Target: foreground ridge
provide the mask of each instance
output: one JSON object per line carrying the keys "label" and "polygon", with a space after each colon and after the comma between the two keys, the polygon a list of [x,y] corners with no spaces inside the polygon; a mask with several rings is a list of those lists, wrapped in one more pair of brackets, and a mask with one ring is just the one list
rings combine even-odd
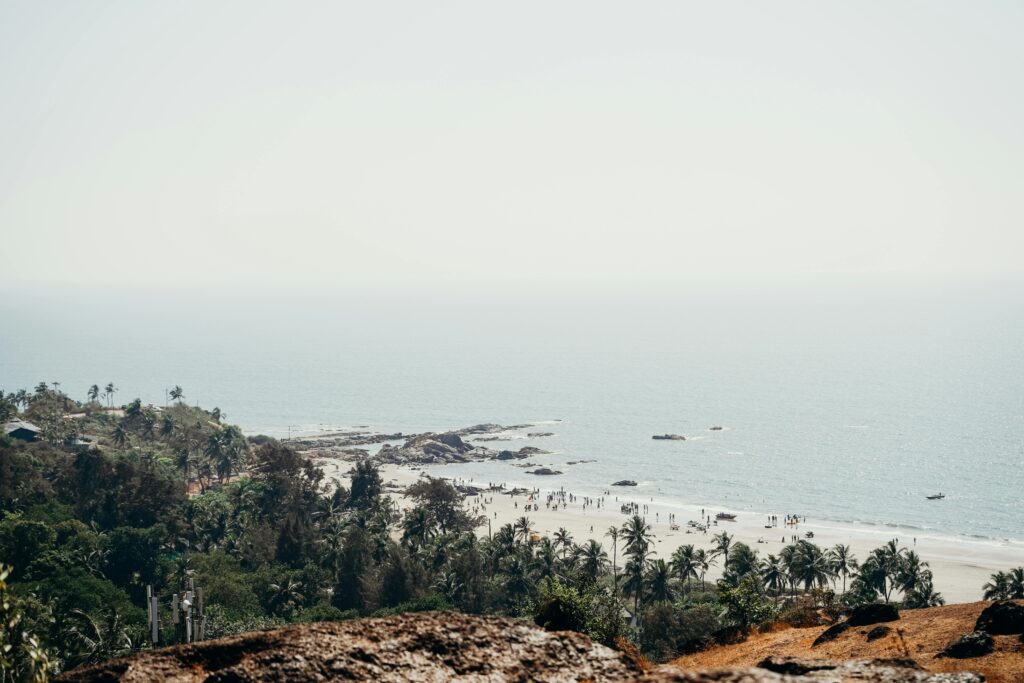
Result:
{"label": "foreground ridge", "polygon": [[851,683],[856,682],[903,683],[983,683],[984,677],[971,673],[928,673],[911,660],[858,660],[842,661],[771,657],[754,666],[691,672],[667,666],[645,674],[640,664],[626,655],[593,642],[576,632],[548,632],[521,621],[500,617],[431,612],[372,619],[302,625],[266,632],[256,632],[190,645],[160,649],[67,672],[57,680],[77,683],[172,681],[176,683],[208,682],[331,681],[336,680],[413,681],[606,681],[704,683]]}

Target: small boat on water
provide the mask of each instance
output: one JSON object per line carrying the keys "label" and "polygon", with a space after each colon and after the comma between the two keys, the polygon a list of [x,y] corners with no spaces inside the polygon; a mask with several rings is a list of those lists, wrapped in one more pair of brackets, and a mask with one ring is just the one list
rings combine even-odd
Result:
{"label": "small boat on water", "polygon": [[729,513],[721,512],[716,514],[716,519],[719,520],[734,521],[737,515]]}
{"label": "small boat on water", "polygon": [[945,498],[944,494],[940,492],[941,493],[926,496],[926,499],[931,500],[941,500]]}

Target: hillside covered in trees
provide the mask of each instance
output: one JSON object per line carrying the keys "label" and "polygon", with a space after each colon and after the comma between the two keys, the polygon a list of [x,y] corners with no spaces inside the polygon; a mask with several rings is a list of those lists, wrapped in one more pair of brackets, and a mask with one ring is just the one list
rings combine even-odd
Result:
{"label": "hillside covered in trees", "polygon": [[[1,581],[10,651],[1,665],[21,678],[91,663],[152,646],[147,631],[146,595],[150,586],[162,605],[161,645],[181,638],[169,621],[168,597],[192,584],[204,590],[207,638],[288,624],[427,610],[449,610],[524,618],[550,629],[580,631],[597,642],[664,660],[719,642],[730,642],[759,627],[782,620],[795,625],[827,624],[849,606],[873,601],[898,602],[907,609],[942,603],[932,588],[930,569],[911,551],[891,543],[858,562],[842,545],[827,550],[803,540],[765,558],[722,532],[711,554],[684,544],[666,558],[655,557],[651,527],[637,515],[608,530],[608,547],[593,539],[579,546],[566,531],[538,540],[525,516],[487,536],[465,502],[467,496],[502,495],[502,490],[465,494],[441,479],[422,478],[403,493],[414,503],[403,512],[382,490],[381,476],[371,463],[358,462],[350,473],[349,488],[325,481],[322,471],[289,447],[267,437],[247,438],[219,412],[187,405],[179,388],[168,406],[114,405],[114,388],[91,388],[87,402],[75,402],[56,387],[41,385],[34,391],[0,395],[0,421],[20,420],[39,428],[33,441],[0,435],[0,562],[10,567]],[[988,588],[992,597],[1011,597],[1024,590],[1016,570],[996,576]],[[707,569],[718,562],[726,572],[715,585],[704,580]]]}

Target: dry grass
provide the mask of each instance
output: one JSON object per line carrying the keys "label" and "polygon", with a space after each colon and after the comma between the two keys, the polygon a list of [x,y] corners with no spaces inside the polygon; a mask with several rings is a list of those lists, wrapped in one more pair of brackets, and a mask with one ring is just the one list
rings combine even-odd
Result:
{"label": "dry grass", "polygon": [[1019,683],[1024,681],[1024,646],[1016,636],[995,636],[995,652],[984,657],[960,660],[935,657],[950,641],[973,630],[978,614],[990,603],[976,602],[919,610],[901,611],[901,619],[887,624],[892,630],[888,636],[868,643],[865,636],[872,626],[852,628],[832,641],[812,649],[811,644],[825,627],[771,629],[766,633],[753,634],[746,642],[716,648],[679,658],[671,664],[688,669],[702,669],[731,666],[754,666],[769,655],[840,659],[911,657],[929,671],[940,672],[972,671],[984,674],[990,683]]}

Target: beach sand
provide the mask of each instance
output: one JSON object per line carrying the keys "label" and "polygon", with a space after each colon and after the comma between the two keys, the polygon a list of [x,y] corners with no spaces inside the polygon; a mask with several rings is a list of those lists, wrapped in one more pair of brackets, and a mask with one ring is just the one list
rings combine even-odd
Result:
{"label": "beach sand", "polygon": [[[610,526],[621,526],[628,516],[619,510],[623,502],[649,506],[645,518],[654,532],[654,557],[668,560],[675,549],[687,543],[711,552],[714,534],[725,530],[738,542],[746,543],[762,557],[780,552],[793,535],[803,538],[806,531],[814,532],[811,541],[826,549],[838,543],[850,546],[855,557],[861,561],[874,549],[895,538],[904,546],[917,552],[933,571],[935,587],[949,603],[969,602],[981,599],[983,585],[994,572],[1024,565],[1024,544],[931,535],[914,537],[901,530],[882,527],[861,527],[810,518],[791,528],[783,524],[784,513],[778,512],[779,527],[766,529],[767,514],[721,509],[704,509],[712,518],[720,511],[736,512],[736,521],[721,521],[710,526],[706,534],[692,530],[686,524],[688,520],[699,521],[702,508],[679,502],[652,501],[629,487],[610,487],[601,507],[590,505],[584,510],[581,499],[554,510],[544,506],[548,493],[565,486],[567,492],[572,493],[571,483],[564,476],[555,480],[537,477],[539,510],[526,511],[528,495],[512,496],[495,492],[487,492],[484,497],[493,501],[477,512],[490,520],[477,530],[483,536],[525,515],[532,521],[532,531],[550,537],[560,528],[565,527],[579,545],[593,537],[603,544],[611,561],[613,543],[606,533]],[[384,483],[403,488],[422,476],[444,477],[444,467],[414,468],[406,466],[386,465],[379,468]],[[347,485],[346,474],[352,463],[320,459],[317,463],[329,478],[337,478]],[[412,504],[392,489],[388,492],[403,511]],[[721,575],[720,559],[704,579],[713,582]],[[669,513],[675,513],[679,530],[670,530]],[[487,482],[463,480],[459,482],[486,489]],[[471,497],[466,504],[472,509],[477,499]],[[618,566],[623,564],[620,546]]]}

